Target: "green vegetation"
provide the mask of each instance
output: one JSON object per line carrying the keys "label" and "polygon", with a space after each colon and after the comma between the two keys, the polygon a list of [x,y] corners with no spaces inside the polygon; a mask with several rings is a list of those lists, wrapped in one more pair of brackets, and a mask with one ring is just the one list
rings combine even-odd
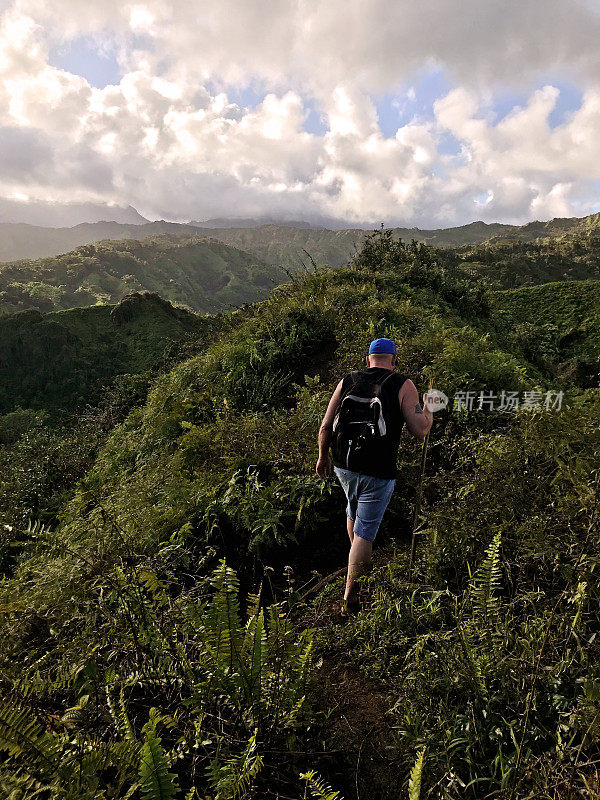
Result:
{"label": "green vegetation", "polygon": [[88,403],[97,404],[102,387],[110,383],[119,374],[139,374],[147,371],[182,338],[198,335],[219,323],[214,317],[200,317],[181,309],[175,308],[155,294],[131,294],[116,305],[106,305],[44,314],[33,310],[0,317],[0,414],[7,414],[17,405],[44,411],[70,413]]}
{"label": "green vegetation", "polygon": [[[274,286],[288,279],[288,274],[326,264],[338,267],[345,264],[363,247],[367,233],[361,230],[334,231],[266,225],[257,228],[201,230],[202,236],[191,235],[184,226],[184,232],[156,235],[137,241],[130,239],[89,244],[55,258],[0,264],[0,314],[28,309],[44,312],[117,302],[130,293],[145,290],[196,311],[214,313],[265,299]],[[446,231],[423,232],[416,229],[389,229],[393,241],[424,241],[437,247],[435,258],[446,267],[461,267],[498,287],[509,288],[555,281],[596,279],[600,278],[600,241],[595,224],[584,227],[585,220],[577,220],[576,234],[562,235],[564,227],[553,228],[549,222],[544,228],[545,237],[532,242],[495,237],[496,227],[478,223]],[[147,226],[138,226],[140,237]],[[216,238],[204,238],[209,233]]]}
{"label": "green vegetation", "polygon": [[588,233],[541,239],[532,243],[502,240],[456,251],[454,255],[465,267],[505,288],[517,287],[526,284],[538,284],[554,281],[596,279],[600,278],[600,237],[594,229]]}
{"label": "green vegetation", "polygon": [[256,257],[213,240],[197,236],[176,236],[165,234],[141,240],[107,241],[83,246],[65,255],[30,262],[24,261],[0,264],[0,312],[12,312],[24,309],[47,311],[118,302],[129,293],[143,291],[156,292],[169,301],[181,303],[195,311],[208,312],[220,311],[265,298],[276,283],[280,283],[285,274],[280,269],[259,263]]}
{"label": "green vegetation", "polygon": [[273,225],[265,225],[257,228],[223,228],[207,231],[207,235],[211,235],[227,244],[252,253],[263,262],[275,265],[281,265],[295,271],[301,263],[310,265],[311,259],[318,264],[328,264],[335,267],[345,264],[361,246],[367,231],[356,229],[333,231],[325,229],[295,228]]}
{"label": "green vegetation", "polygon": [[[52,472],[55,488],[46,490],[44,525],[35,511],[30,525],[14,465],[25,475],[27,440],[44,432],[43,409],[23,410],[4,424],[21,432],[3,454],[12,488],[3,512],[8,522],[0,548],[0,691],[0,747],[7,761],[0,769],[0,785],[6,796],[50,800],[178,798],[189,800],[284,797],[472,800],[595,797],[600,741],[600,607],[596,574],[600,560],[600,389],[559,368],[563,358],[594,355],[597,283],[586,281],[496,292],[455,257],[416,243],[406,246],[387,231],[370,235],[352,263],[340,269],[316,268],[279,287],[263,302],[220,320],[226,335],[200,333],[201,345],[182,350],[137,399],[115,386],[115,424],[96,425],[98,444],[65,480]],[[314,475],[317,427],[334,385],[343,373],[360,365],[374,335],[394,337],[401,366],[423,390],[429,375],[451,397],[457,390],[564,390],[564,410],[441,411],[432,432],[415,573],[407,575],[407,547],[419,447],[409,436],[402,441],[398,487],[378,541],[370,609],[342,628],[331,623],[342,580],[317,587],[318,577],[343,565],[347,544],[342,496],[335,482],[321,483]],[[546,325],[540,345],[532,346],[521,324]],[[563,337],[577,327],[577,348]]]}
{"label": "green vegetation", "polygon": [[[469,260],[481,260],[483,265],[489,264],[495,267],[490,277],[497,277],[497,272],[510,276],[515,284],[560,279],[567,277],[598,277],[598,233],[600,226],[600,214],[584,218],[558,219],[542,223],[536,222],[518,226],[477,222],[454,228],[435,230],[424,230],[416,228],[392,228],[392,237],[408,243],[414,241],[440,248],[460,248]],[[367,232],[359,229],[331,230],[316,228],[297,228],[273,225],[264,225],[251,228],[225,228],[207,229],[205,234],[253,254],[265,262],[294,270],[302,263],[310,263],[310,259],[319,264],[342,266],[362,248]],[[585,251],[594,246],[594,257],[590,266]],[[577,244],[571,247],[570,240]]]}
{"label": "green vegetation", "polygon": [[560,344],[569,356],[584,355],[597,360],[600,353],[600,281],[589,280],[578,282],[565,282],[554,284],[545,284],[495,293],[493,302],[495,308],[508,314],[513,325],[525,322],[540,328],[550,325],[556,326]]}
{"label": "green vegetation", "polygon": [[589,280],[544,284],[494,293],[492,301],[496,317],[509,333],[509,339],[518,345],[528,360],[547,374],[563,381],[570,381],[582,387],[598,386],[600,370],[600,281]]}
{"label": "green vegetation", "polygon": [[[224,334],[243,319],[243,311],[226,315],[198,316],[173,306],[154,294],[132,294],[114,306],[98,306],[46,314],[30,311],[0,317],[0,513],[5,524],[26,527],[28,518],[54,524],[58,510],[92,464],[98,449],[114,426],[123,420],[131,409],[145,400],[149,388],[156,376],[187,356],[203,351],[214,338]],[[0,547],[0,560],[12,553]]]}

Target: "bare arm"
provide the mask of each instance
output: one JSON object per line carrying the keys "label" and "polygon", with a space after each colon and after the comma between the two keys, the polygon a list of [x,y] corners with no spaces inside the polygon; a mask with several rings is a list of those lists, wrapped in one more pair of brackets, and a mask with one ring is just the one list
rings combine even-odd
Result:
{"label": "bare arm", "polygon": [[318,441],[319,441],[319,455],[316,467],[316,471],[319,476],[324,479],[331,473],[331,461],[329,455],[329,448],[336,408],[342,393],[342,385],[343,381],[340,381],[337,386],[330,399],[327,410],[320,425]]}
{"label": "bare arm", "polygon": [[399,392],[399,400],[402,412],[409,432],[418,439],[424,439],[431,429],[433,418],[432,413],[421,405],[416,387],[412,381],[408,378],[403,384]]}

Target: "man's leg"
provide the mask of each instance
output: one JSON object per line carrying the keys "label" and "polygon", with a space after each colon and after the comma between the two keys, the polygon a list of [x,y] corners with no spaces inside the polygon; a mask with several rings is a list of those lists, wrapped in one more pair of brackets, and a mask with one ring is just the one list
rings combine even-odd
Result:
{"label": "man's leg", "polygon": [[372,543],[376,535],[383,516],[392,495],[395,485],[395,480],[380,479],[369,476],[361,476],[357,492],[357,509],[353,526],[353,537],[349,556],[347,578],[344,599],[352,603],[357,602],[358,586],[357,579],[370,571],[372,556]]}
{"label": "man's leg", "polygon": [[372,552],[372,543],[364,539],[357,535],[353,535],[352,543],[349,555],[347,578],[344,599],[352,603],[357,602],[358,584],[357,579],[368,572],[371,566]]}
{"label": "man's leg", "polygon": [[354,537],[354,520],[349,517],[347,517],[347,530],[350,541],[351,546],[352,545]]}
{"label": "man's leg", "polygon": [[357,498],[356,492],[358,480],[358,474],[336,467],[335,466],[334,471],[346,496],[347,500],[346,514],[347,520],[347,532],[351,545],[354,537],[354,521],[356,516]]}

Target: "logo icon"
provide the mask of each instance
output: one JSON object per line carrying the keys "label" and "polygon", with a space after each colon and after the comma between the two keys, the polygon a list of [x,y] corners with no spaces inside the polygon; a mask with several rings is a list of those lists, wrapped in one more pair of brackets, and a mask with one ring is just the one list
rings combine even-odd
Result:
{"label": "logo icon", "polygon": [[426,395],[426,406],[429,411],[433,413],[444,409],[448,406],[449,400],[448,396],[438,389],[430,389]]}

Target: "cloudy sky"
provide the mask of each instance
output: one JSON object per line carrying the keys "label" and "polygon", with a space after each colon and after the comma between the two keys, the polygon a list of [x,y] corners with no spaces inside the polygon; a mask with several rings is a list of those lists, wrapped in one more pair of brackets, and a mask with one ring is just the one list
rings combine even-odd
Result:
{"label": "cloudy sky", "polygon": [[183,221],[219,216],[277,215],[293,219],[325,217],[362,222],[440,227],[480,220],[518,223],[561,216],[582,216],[600,209],[600,0],[216,0],[153,0],[129,3],[122,0],[0,0],[0,199],[131,204],[147,217]]}

